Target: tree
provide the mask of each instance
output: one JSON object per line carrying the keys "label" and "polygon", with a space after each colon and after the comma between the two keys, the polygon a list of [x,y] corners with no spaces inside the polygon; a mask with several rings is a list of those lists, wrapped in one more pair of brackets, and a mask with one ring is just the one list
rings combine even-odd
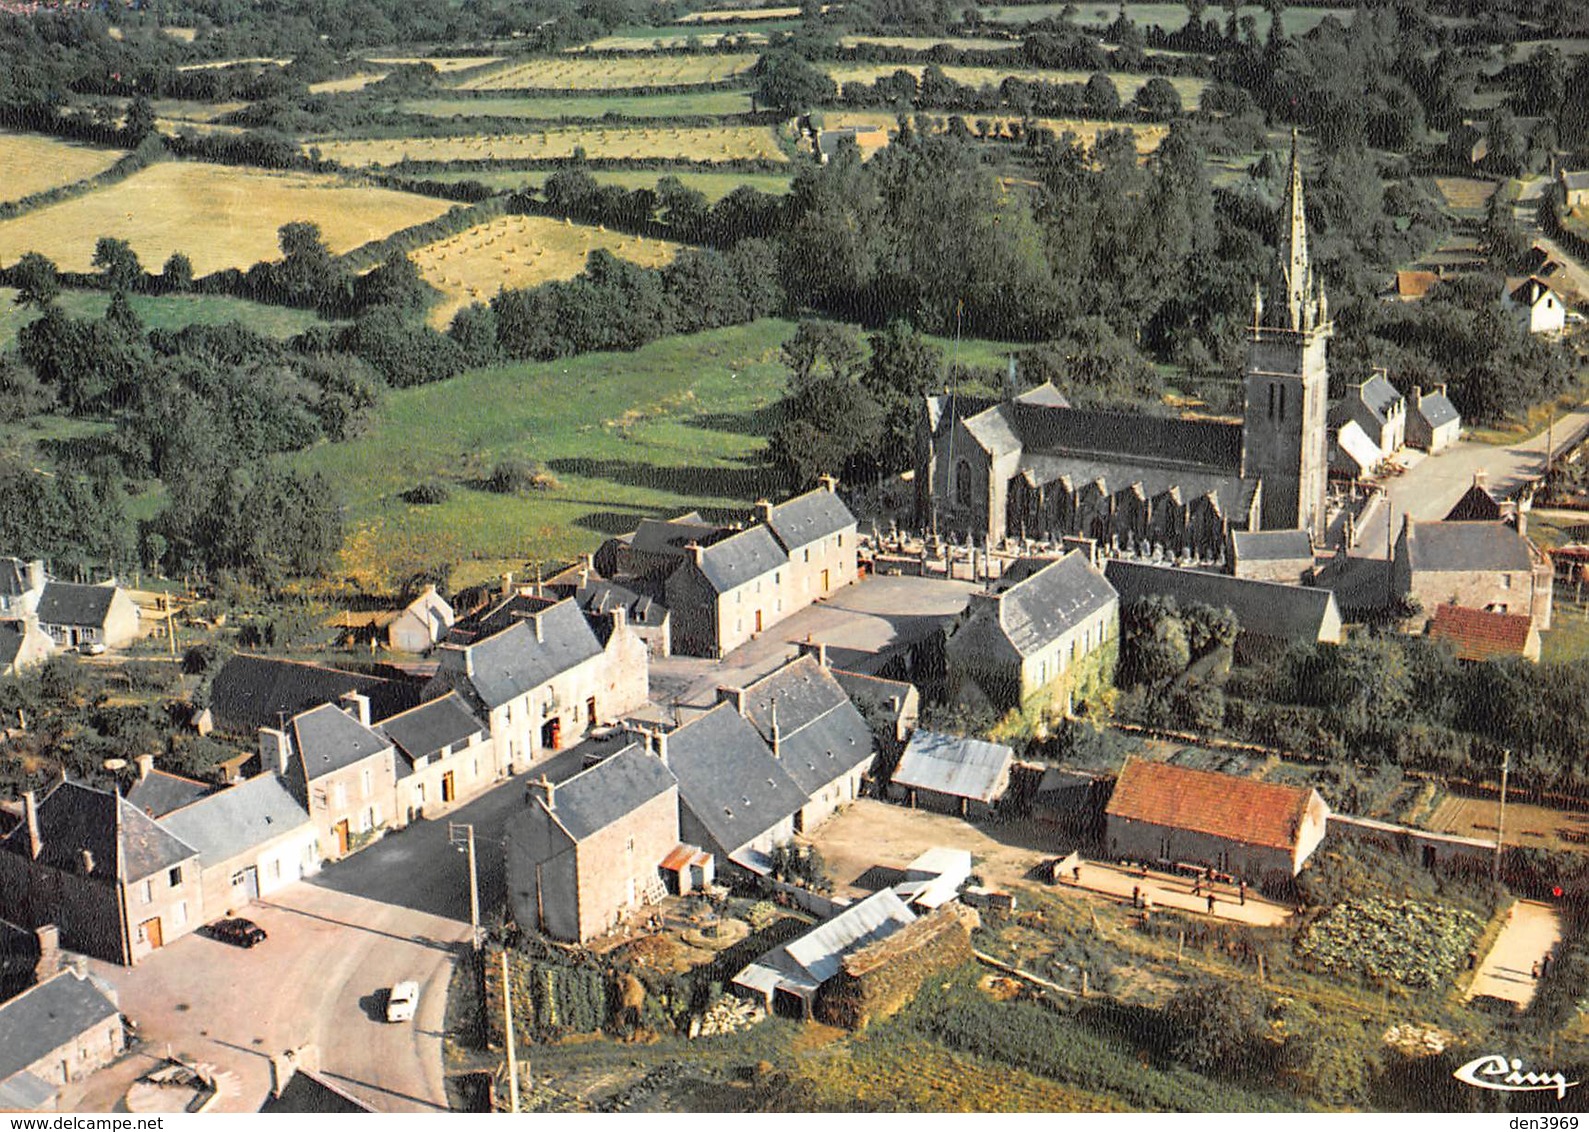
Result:
{"label": "tree", "polygon": [[762,56],[757,67],[759,82],[755,99],[761,104],[774,109],[786,117],[796,115],[835,98],[838,90],[831,78],[791,51],[779,50]]}
{"label": "tree", "polygon": [[142,277],[143,271],[139,257],[126,240],[105,236],[97,240],[92,260],[93,266],[100,270],[107,284],[115,291],[128,291],[134,288]]}
{"label": "tree", "polygon": [[922,395],[940,385],[944,374],[944,360],[942,350],[928,342],[908,323],[896,321],[868,339],[871,353],[864,380],[865,386],[881,412],[881,432],[878,459],[883,471],[896,472],[911,467],[914,455],[915,432]]}
{"label": "tree", "polygon": [[17,305],[32,306],[41,310],[53,303],[60,293],[60,283],[56,264],[38,252],[27,252],[21,256],[10,272],[11,285],[18,290],[14,300]]}
{"label": "tree", "polygon": [[1177,991],[1165,1008],[1166,1021],[1170,1029],[1175,1056],[1199,1072],[1235,1076],[1259,1047],[1267,1032],[1264,1001],[1257,992],[1243,983],[1222,979],[1201,982]]}
{"label": "tree", "polygon": [[1100,72],[1090,76],[1085,85],[1083,108],[1085,116],[1095,118],[1111,118],[1117,115],[1121,106],[1118,91],[1113,81],[1106,75]]}
{"label": "tree", "polygon": [[354,281],[354,302],[361,309],[384,305],[405,311],[424,311],[435,293],[433,288],[422,278],[415,264],[405,253],[394,251],[380,264]]}
{"label": "tree", "polygon": [[185,292],[191,289],[194,277],[191,260],[184,253],[174,252],[167,259],[162,270],[161,283],[165,290],[172,292]]}
{"label": "tree", "polygon": [[1152,120],[1167,120],[1179,117],[1183,109],[1180,95],[1169,80],[1161,76],[1152,76],[1137,92],[1133,99],[1139,116]]}
{"label": "tree", "polygon": [[137,149],[156,129],[156,117],[154,109],[150,101],[146,96],[139,94],[133,98],[127,109],[123,130],[124,135],[131,146]]}

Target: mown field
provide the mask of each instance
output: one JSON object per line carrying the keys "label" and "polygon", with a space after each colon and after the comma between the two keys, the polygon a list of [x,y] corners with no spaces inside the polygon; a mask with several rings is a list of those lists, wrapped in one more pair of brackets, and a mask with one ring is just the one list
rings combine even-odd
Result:
{"label": "mown field", "polygon": [[15,201],[33,194],[86,179],[106,170],[124,155],[123,151],[8,131],[0,131],[0,201]]}
{"label": "mown field", "polygon": [[558,90],[598,90],[706,84],[725,81],[743,73],[756,64],[757,56],[748,52],[707,56],[681,55],[651,55],[620,59],[573,57],[529,60],[468,77],[456,84],[456,89],[471,90],[553,89]]}
{"label": "mown field", "polygon": [[425,279],[443,293],[444,299],[429,312],[432,323],[443,328],[458,309],[475,301],[488,301],[501,288],[521,288],[573,277],[581,272],[591,251],[600,248],[646,267],[663,266],[681,249],[679,244],[539,217],[506,216],[412,251],[410,256]]}
{"label": "mown field", "polygon": [[[263,304],[221,295],[173,295],[155,296],[133,294],[130,299],[134,311],[149,329],[178,329],[191,325],[218,325],[236,321],[258,333],[277,338],[293,337],[322,321],[311,311]],[[15,305],[16,290],[0,287],[0,350],[13,346],[18,330],[38,316],[35,311]],[[102,316],[110,298],[108,292],[67,290],[62,292],[55,304],[68,314],[80,318],[96,318]]]}
{"label": "mown field", "polygon": [[190,100],[162,99],[152,101],[152,106],[158,118],[178,122],[207,123],[246,108],[249,104],[241,101],[225,102],[210,102]]}
{"label": "mown field", "polygon": [[441,118],[600,118],[610,115],[627,118],[651,118],[745,114],[752,110],[750,93],[737,91],[704,91],[691,93],[637,96],[516,98],[434,98],[409,100],[398,105],[403,112]]}
{"label": "mown field", "polygon": [[342,78],[310,84],[308,89],[311,94],[329,94],[353,92],[361,90],[373,83],[385,78],[388,72],[363,72]]}
{"label": "mown field", "polygon": [[[971,87],[998,86],[1007,78],[1055,83],[1086,83],[1091,76],[1085,72],[1015,68],[946,66],[941,69],[947,77],[957,83]],[[875,83],[877,79],[905,70],[920,78],[926,64],[905,64],[889,63],[867,64],[838,63],[826,66],[826,71],[840,87],[851,82]],[[1173,76],[1167,79],[1180,95],[1184,104],[1194,107],[1208,80],[1193,77]],[[1111,74],[1107,76],[1113,81],[1122,101],[1128,101],[1153,76],[1141,74]]]}
{"label": "mown field", "polygon": [[[377,589],[426,565],[455,562],[454,585],[483,581],[532,560],[571,561],[610,534],[632,529],[641,517],[700,508],[742,508],[776,488],[758,461],[765,435],[777,424],[769,410],[782,396],[786,373],[778,347],[793,330],[791,322],[768,320],[740,327],[662,340],[635,352],[591,354],[552,362],[516,364],[471,372],[446,382],[390,393],[364,435],[349,443],[323,445],[293,458],[299,468],[325,473],[344,493],[349,530],[340,573]],[[557,478],[557,487],[523,496],[497,495],[477,488],[498,461],[508,458],[539,461]],[[421,482],[439,480],[453,489],[449,502],[428,506],[409,505],[398,496]]]}
{"label": "mown field", "polygon": [[[1153,152],[1168,133],[1168,127],[1157,124],[1135,124],[1123,122],[1075,119],[1041,118],[1030,120],[1032,124],[1050,129],[1059,137],[1068,132],[1073,133],[1082,144],[1092,147],[1101,131],[1128,130],[1133,133],[1139,154]],[[851,126],[879,127],[893,130],[896,125],[895,116],[887,111],[834,111],[826,114],[828,128]],[[965,114],[974,129],[977,122],[986,121],[1006,130],[1012,125],[1021,126],[1026,120],[1017,115],[981,114]],[[925,119],[936,117],[929,112],[919,112],[914,117],[919,126]],[[945,114],[936,116],[944,120],[957,115]]]}
{"label": "mown field", "polygon": [[278,258],[277,229],[286,223],[304,220],[318,223],[331,250],[340,253],[444,213],[452,206],[446,201],[350,183],[339,178],[168,160],[150,167],[113,186],[0,223],[0,262],[12,262],[26,251],[39,251],[68,271],[89,271],[96,239],[111,235],[128,241],[148,269],[157,270],[172,252],[187,253],[197,274]]}
{"label": "mown field", "polygon": [[[1185,5],[1164,3],[1127,3],[1123,6],[1132,20],[1140,27],[1155,25],[1172,32],[1186,25],[1188,17]],[[983,6],[978,9],[984,20],[1013,24],[1033,22],[1061,15],[1069,5],[1061,3],[1006,6]],[[1351,23],[1352,9],[1287,6],[1281,16],[1287,35],[1301,35],[1313,29],[1328,16],[1333,15],[1344,24]],[[1120,5],[1080,4],[1077,21],[1108,25],[1118,16]],[[1266,10],[1256,5],[1243,5],[1238,14],[1256,18],[1259,36],[1267,36],[1270,18]],[[1205,22],[1216,18],[1223,28],[1228,10],[1211,6],[1205,14]]]}
{"label": "mown field", "polygon": [[725,161],[747,159],[787,162],[787,155],[780,149],[773,128],[760,126],[692,127],[554,127],[536,132],[484,134],[467,137],[415,137],[388,139],[319,140],[311,144],[323,157],[349,167],[394,165],[405,160],[444,162],[484,160],[519,160],[569,158],[580,148],[591,158]]}
{"label": "mown field", "polygon": [[[593,170],[590,175],[600,184],[617,186],[630,190],[642,188],[653,189],[659,180],[668,176],[676,177],[685,187],[700,192],[711,201],[716,201],[742,185],[767,193],[785,193],[790,187],[790,177],[768,173],[706,173],[689,170],[673,170],[665,167],[657,169],[623,170]],[[476,181],[498,191],[513,191],[529,186],[540,187],[550,174],[539,170],[522,171],[498,170],[482,172],[461,171],[426,175],[426,179],[447,182]]]}

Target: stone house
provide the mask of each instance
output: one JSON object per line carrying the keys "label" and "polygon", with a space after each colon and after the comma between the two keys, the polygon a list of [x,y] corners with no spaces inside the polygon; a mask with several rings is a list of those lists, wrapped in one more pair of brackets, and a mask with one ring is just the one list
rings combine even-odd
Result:
{"label": "stone house", "polygon": [[881,127],[857,127],[853,126],[819,130],[815,142],[815,153],[822,164],[828,163],[846,143],[852,143],[858,148],[861,159],[865,160],[889,144],[888,130]]}
{"label": "stone house", "polygon": [[209,708],[216,730],[253,741],[261,728],[282,728],[287,720],[322,704],[333,703],[349,693],[358,693],[369,699],[372,718],[380,720],[420,703],[423,684],[413,680],[384,678],[349,672],[321,665],[239,653],[226,660],[211,682]]}
{"label": "stone house", "polygon": [[1539,663],[1542,645],[1539,631],[1528,613],[1497,613],[1448,604],[1436,607],[1429,622],[1427,632],[1429,637],[1449,643],[1458,659],[1475,662],[1518,657]]}
{"label": "stone house", "polygon": [[1330,809],[1315,790],[1132,758],[1123,767],[1105,811],[1107,853],[1114,860],[1200,864],[1257,883],[1276,872],[1293,878],[1326,835]]}
{"label": "stone house", "polygon": [[571,594],[588,617],[609,617],[614,609],[622,608],[629,628],[646,645],[650,658],[671,656],[671,615],[666,606],[659,600],[608,580],[587,576]]}
{"label": "stone house", "polygon": [[674,650],[685,655],[718,658],[758,636],[797,608],[784,585],[790,576],[789,558],[767,527],[758,525],[743,530],[724,532],[708,544],[692,543],[687,546],[685,560],[665,579],[664,596],[673,620],[672,637]]}
{"label": "stone house", "polygon": [[139,755],[136,760],[138,778],[128,790],[125,796],[128,802],[144,813],[157,819],[175,810],[192,803],[216,791],[217,787],[214,783],[207,783],[155,769],[153,755]]}
{"label": "stone house", "polygon": [[1119,631],[1119,600],[1116,591],[1084,550],[1073,550],[1059,559],[1031,558],[1018,560],[982,592],[974,594],[944,644],[952,684],[974,685],[996,709],[1056,709],[1069,711],[1076,700],[1085,700],[1112,686]]}
{"label": "stone house", "polygon": [[1461,416],[1446,394],[1446,386],[1442,383],[1427,394],[1419,387],[1414,388],[1407,423],[1407,444],[1423,449],[1432,455],[1441,452],[1457,441],[1461,434]]}
{"label": "stone house", "polygon": [[271,772],[225,788],[170,812],[158,820],[162,827],[198,851],[204,921],[232,914],[261,897],[320,871],[319,836],[307,810],[280,776]]}
{"label": "stone house", "polygon": [[1380,467],[1385,455],[1357,421],[1348,420],[1331,433],[1330,466],[1333,473],[1355,480],[1371,478]]}
{"label": "stone house", "polygon": [[793,608],[800,608],[858,580],[857,520],[837,494],[838,480],[824,475],[818,488],[774,506],[763,499],[756,504],[757,516],[787,553],[790,563],[786,594]]}
{"label": "stone house", "polygon": [[1589,171],[1578,170],[1574,171],[1563,168],[1558,171],[1557,191],[1564,211],[1571,211],[1589,206]]}
{"label": "stone house", "polygon": [[203,912],[198,852],[119,795],[63,779],[41,799],[31,791],[24,793],[24,820],[0,841],[0,917],[31,930],[50,923],[57,925],[63,947],[110,962],[129,965],[196,928]]}
{"label": "stone house", "polygon": [[314,823],[323,859],[338,860],[353,852],[388,824],[405,825],[397,804],[395,748],[390,740],[371,729],[368,698],[354,692],[342,697],[346,708],[328,703],[295,716],[284,730],[260,729],[261,760],[266,772],[281,774]]}
{"label": "stone house", "polygon": [[893,799],[940,812],[956,813],[965,818],[989,817],[1009,787],[1015,752],[1007,745],[920,730],[913,734],[892,777],[888,795]]}
{"label": "stone house", "polygon": [[54,644],[50,637],[42,631],[34,614],[30,612],[13,621],[0,621],[0,676],[15,676],[47,660],[53,652]]}
{"label": "stone house", "polygon": [[1315,570],[1315,556],[1311,538],[1306,531],[1231,531],[1226,565],[1232,575],[1238,578],[1295,585],[1312,583]]}
{"label": "stone house", "polygon": [[397,808],[408,823],[420,817],[435,817],[472,798],[508,774],[508,768],[497,763],[496,750],[485,727],[455,691],[388,718],[373,729],[391,741],[397,753]]}
{"label": "stone house", "polygon": [[455,690],[474,713],[486,722],[495,750],[495,765],[508,774],[524,769],[575,743],[589,727],[612,722],[645,703],[649,694],[647,646],[627,626],[624,609],[615,607],[603,618],[588,618],[571,597],[531,612],[497,632],[468,644],[442,646],[439,669],[425,691],[430,698]]}
{"label": "stone house", "polygon": [[0,1111],[15,1112],[56,1111],[60,1088],[118,1059],[126,1048],[126,1035],[115,993],[108,985],[71,969],[55,975],[0,1005]]}
{"label": "stone house", "polygon": [[878,758],[873,768],[880,778],[886,777],[897,763],[911,734],[916,728],[920,714],[920,693],[914,684],[838,669],[830,669],[834,678],[872,728]]}
{"label": "stone house", "polygon": [[1562,298],[1547,281],[1537,276],[1531,276],[1524,279],[1507,281],[1506,302],[1521,327],[1530,334],[1549,334],[1562,332],[1565,326],[1567,308]]}
{"label": "stone house", "polygon": [[715,855],[720,870],[730,862],[752,872],[766,871],[765,853],[793,839],[796,819],[809,800],[805,792],[772,753],[753,724],[729,704],[722,703],[669,732],[644,732],[650,745],[678,781],[680,838]]}
{"label": "stone house", "polygon": [[61,648],[78,648],[95,645],[116,649],[129,644],[139,636],[139,610],[124,590],[114,584],[84,585],[50,580],[46,582],[35,609],[40,628]]}
{"label": "stone house", "polygon": [[1391,456],[1406,443],[1406,399],[1379,371],[1365,381],[1348,389],[1345,396],[1331,407],[1328,420],[1331,427],[1338,428],[1350,421],[1356,422],[1383,455]]}
{"label": "stone house", "polygon": [[557,785],[546,779],[528,784],[525,807],[510,818],[505,838],[508,898],[516,923],[562,940],[583,943],[604,934],[644,905],[659,900],[664,891],[658,866],[680,845],[678,782],[667,767],[637,742]]}
{"label": "stone house", "polygon": [[1553,590],[1552,563],[1515,527],[1505,521],[1419,521],[1406,516],[1395,545],[1392,563],[1392,586],[1398,595],[1416,600],[1428,616],[1440,606],[1453,604],[1491,612],[1529,614],[1540,631],[1550,628]]}
{"label": "stone house", "polygon": [[440,596],[434,585],[427,585],[423,591],[397,614],[386,627],[387,646],[392,650],[419,654],[428,652],[434,645],[445,637],[455,620],[454,610],[450,604]]}
{"label": "stone house", "polygon": [[858,798],[862,780],[875,759],[871,728],[827,668],[810,654],[797,658],[742,689],[720,688],[718,696],[751,721],[778,761],[808,798],[795,817],[795,833],[810,833],[841,807]]}

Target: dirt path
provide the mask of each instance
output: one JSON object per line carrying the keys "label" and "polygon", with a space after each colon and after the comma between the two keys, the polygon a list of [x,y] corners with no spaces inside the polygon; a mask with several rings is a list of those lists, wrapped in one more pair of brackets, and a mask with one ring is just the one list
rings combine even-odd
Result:
{"label": "dirt path", "polygon": [[1510,1001],[1525,1007],[1531,1002],[1538,985],[1536,967],[1561,939],[1558,915],[1549,905],[1531,901],[1518,901],[1512,908],[1506,924],[1482,964],[1467,993],[1468,998],[1485,995]]}

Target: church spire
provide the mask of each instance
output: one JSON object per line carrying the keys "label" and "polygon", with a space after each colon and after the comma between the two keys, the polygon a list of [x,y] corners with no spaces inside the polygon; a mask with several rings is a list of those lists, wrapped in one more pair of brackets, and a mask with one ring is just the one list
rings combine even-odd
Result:
{"label": "church spire", "polygon": [[1313,274],[1309,251],[1298,131],[1293,129],[1291,151],[1285,201],[1282,209],[1276,258],[1271,279],[1268,308],[1273,327],[1294,331],[1311,331],[1325,321],[1325,308],[1321,290]]}

